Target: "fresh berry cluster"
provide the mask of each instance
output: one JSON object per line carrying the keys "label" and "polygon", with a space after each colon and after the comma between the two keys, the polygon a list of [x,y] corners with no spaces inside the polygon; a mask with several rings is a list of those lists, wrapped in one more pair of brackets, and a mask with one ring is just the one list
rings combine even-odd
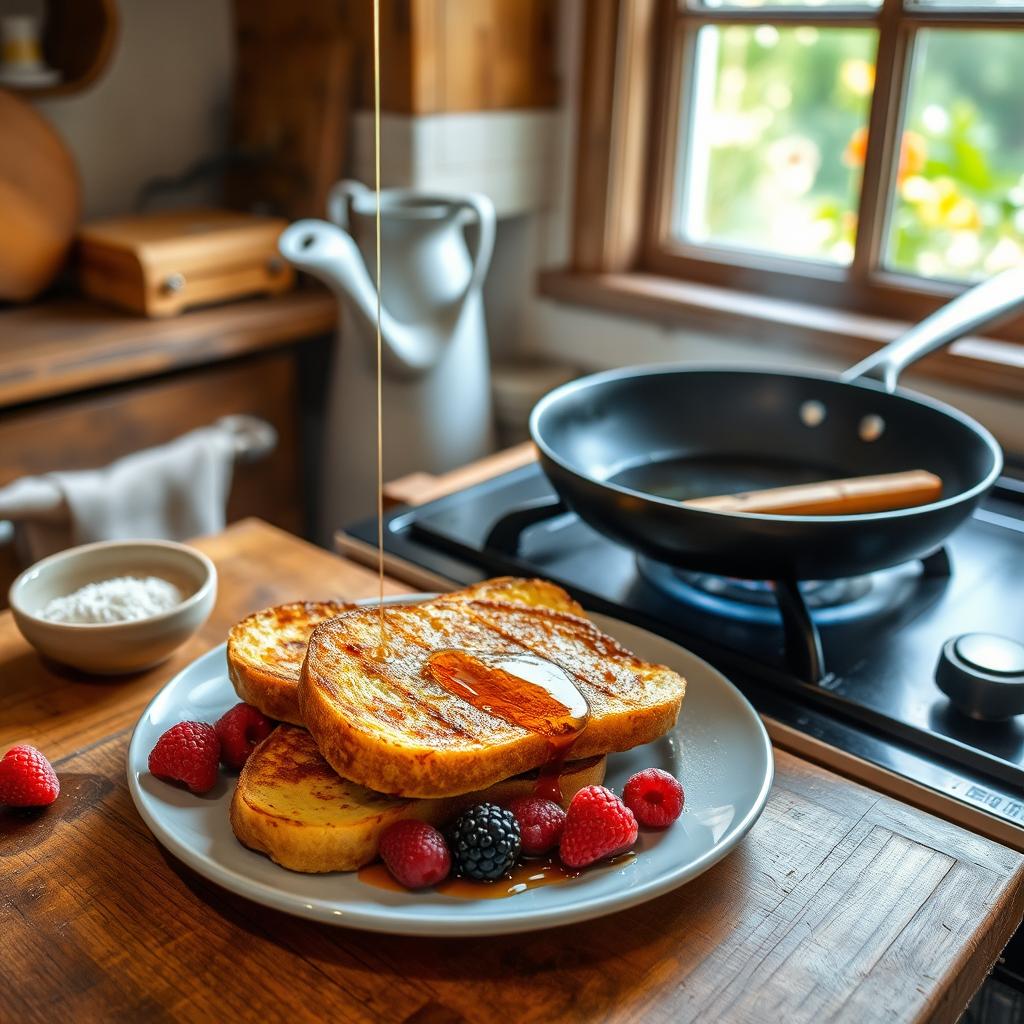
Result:
{"label": "fresh berry cluster", "polygon": [[417,889],[439,884],[451,873],[487,883],[505,877],[521,856],[542,856],[556,849],[563,865],[576,870],[629,850],[637,840],[639,826],[662,828],[672,823],[681,813],[684,800],[682,785],[668,772],[653,768],[636,773],[627,782],[621,799],[605,786],[593,785],[577,791],[566,811],[555,802],[537,796],[513,799],[506,808],[487,802],[467,809],[443,833],[429,824],[416,820],[399,821],[382,832],[379,854],[393,877],[406,888]]}
{"label": "fresh berry cluster", "polygon": [[47,807],[55,801],[60,791],[59,780],[49,760],[37,749],[29,745],[19,744],[9,749],[0,761],[0,805],[22,808]]}
{"label": "fresh berry cluster", "polygon": [[214,725],[195,721],[178,722],[162,734],[149,755],[148,766],[153,775],[165,781],[182,784],[194,793],[201,794],[210,791],[217,782],[219,763],[233,770],[240,770],[257,744],[270,734],[272,722],[255,708],[244,702],[236,705],[220,717]]}

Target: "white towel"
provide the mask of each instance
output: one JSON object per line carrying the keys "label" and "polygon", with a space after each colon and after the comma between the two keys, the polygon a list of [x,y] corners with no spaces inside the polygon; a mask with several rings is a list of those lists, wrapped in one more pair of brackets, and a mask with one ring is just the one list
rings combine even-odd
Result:
{"label": "white towel", "polygon": [[235,451],[234,434],[218,425],[192,431],[167,444],[130,454],[99,470],[52,472],[32,480],[57,487],[61,500],[56,510],[34,518],[15,519],[15,542],[21,557],[31,562],[75,544],[117,539],[159,539],[180,540],[223,530]]}

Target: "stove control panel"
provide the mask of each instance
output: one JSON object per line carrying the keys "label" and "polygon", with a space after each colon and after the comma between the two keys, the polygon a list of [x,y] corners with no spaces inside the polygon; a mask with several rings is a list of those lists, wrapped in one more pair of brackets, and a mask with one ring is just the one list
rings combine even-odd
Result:
{"label": "stove control panel", "polygon": [[953,705],[964,714],[979,720],[1005,720],[1024,712],[1024,645],[1007,637],[985,633],[969,633],[950,639],[944,644],[935,673],[936,684],[947,696]]}

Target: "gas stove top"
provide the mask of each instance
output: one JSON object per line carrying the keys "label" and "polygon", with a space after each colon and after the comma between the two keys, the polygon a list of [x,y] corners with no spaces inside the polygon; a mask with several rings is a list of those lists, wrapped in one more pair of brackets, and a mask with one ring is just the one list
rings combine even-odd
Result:
{"label": "gas stove top", "polygon": [[[1002,721],[976,720],[955,707],[936,683],[936,668],[946,642],[967,633],[996,634],[1015,642],[993,655],[1010,673],[996,677],[998,692],[1015,699],[1018,644],[1024,644],[1024,481],[1002,479],[973,517],[929,558],[855,579],[786,586],[690,573],[652,562],[598,534],[562,506],[539,467],[530,465],[431,503],[390,513],[384,525],[387,558],[464,585],[495,574],[539,575],[561,584],[588,608],[629,620],[691,649],[732,678],[764,716],[777,741],[845,770],[877,782],[871,771],[882,773],[896,792],[1024,849],[1024,715]],[[346,551],[367,550],[376,543],[376,520],[367,520],[347,530]],[[970,640],[958,654],[970,655]]]}

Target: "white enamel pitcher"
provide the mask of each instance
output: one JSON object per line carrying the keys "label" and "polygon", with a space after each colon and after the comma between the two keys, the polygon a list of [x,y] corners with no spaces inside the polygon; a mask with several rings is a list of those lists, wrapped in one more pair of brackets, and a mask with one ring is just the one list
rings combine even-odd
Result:
{"label": "white enamel pitcher", "polygon": [[[488,351],[482,288],[493,250],[495,227],[494,205],[484,195],[442,196],[406,189],[388,189],[381,192],[382,339],[385,481],[416,471],[439,473],[474,460],[494,450]],[[333,188],[328,201],[329,221],[306,219],[287,227],[279,241],[279,250],[290,263],[324,281],[340,299],[343,313],[330,386],[321,526],[325,533],[376,510],[375,371],[376,373],[375,193],[357,181],[341,181]],[[467,246],[463,229],[474,221],[478,227],[472,253]]]}

